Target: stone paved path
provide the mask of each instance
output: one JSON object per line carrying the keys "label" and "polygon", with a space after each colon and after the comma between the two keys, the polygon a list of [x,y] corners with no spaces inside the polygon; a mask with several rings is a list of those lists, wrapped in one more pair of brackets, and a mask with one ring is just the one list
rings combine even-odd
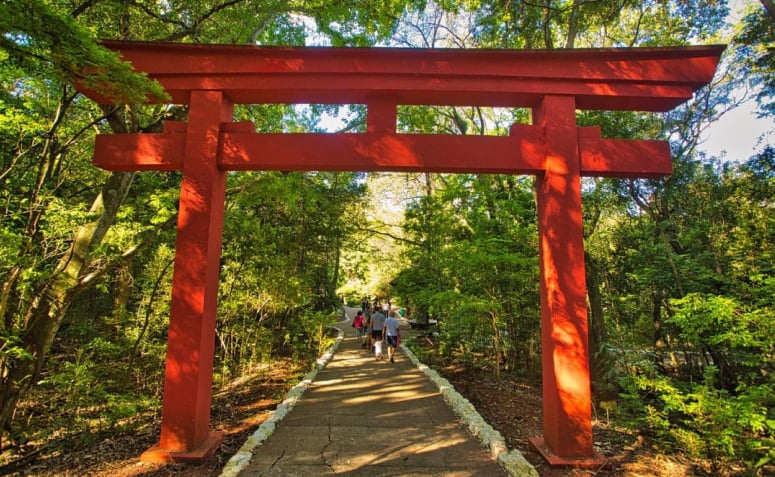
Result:
{"label": "stone paved path", "polygon": [[371,353],[360,348],[349,322],[338,325],[347,333],[334,357],[320,373],[289,414],[280,422],[272,435],[255,449],[250,464],[239,473],[239,477],[276,476],[403,476],[490,477],[507,475],[500,465],[490,457],[490,452],[460,424],[459,419],[444,401],[435,385],[403,355],[399,353],[394,364],[386,360],[376,361]]}

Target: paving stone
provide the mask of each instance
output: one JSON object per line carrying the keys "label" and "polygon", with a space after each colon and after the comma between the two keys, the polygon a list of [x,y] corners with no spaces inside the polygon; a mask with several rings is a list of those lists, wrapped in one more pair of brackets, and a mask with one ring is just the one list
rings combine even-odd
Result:
{"label": "paving stone", "polygon": [[489,451],[464,427],[432,382],[403,355],[397,355],[395,363],[375,360],[372,354],[360,348],[347,322],[339,325],[348,334],[327,366],[320,372],[290,413],[280,421],[271,436],[254,450],[249,465],[239,473],[239,477],[310,476],[345,475],[349,477],[400,476],[446,477],[505,476],[506,472],[491,456]]}

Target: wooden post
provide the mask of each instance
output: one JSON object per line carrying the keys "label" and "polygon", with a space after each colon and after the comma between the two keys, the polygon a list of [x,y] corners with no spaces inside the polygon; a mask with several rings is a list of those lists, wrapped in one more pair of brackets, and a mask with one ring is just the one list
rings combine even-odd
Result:
{"label": "wooden post", "polygon": [[220,124],[232,120],[233,105],[218,91],[192,91],[185,142],[173,281],[160,439],[158,444],[144,453],[140,460],[154,462],[179,461],[200,461],[213,453],[221,443],[223,435],[209,431],[217,296],[226,175],[217,165]]}
{"label": "wooden post", "polygon": [[592,445],[591,416],[591,395],[588,350],[588,339],[583,235],[580,184],[581,174],[578,135],[575,119],[575,102],[573,96],[546,96],[533,111],[534,124],[544,129],[546,141],[545,173],[536,175],[536,184],[539,234],[540,289],[542,333],[543,412],[544,437],[530,440],[551,464],[600,465],[605,460],[595,454]]}

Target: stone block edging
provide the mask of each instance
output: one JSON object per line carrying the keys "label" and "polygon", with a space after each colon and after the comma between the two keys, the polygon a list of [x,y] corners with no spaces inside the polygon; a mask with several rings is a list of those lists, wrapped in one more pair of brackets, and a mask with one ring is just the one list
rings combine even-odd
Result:
{"label": "stone block edging", "polygon": [[336,341],[317,359],[315,368],[304,376],[302,380],[289,390],[284,399],[270,415],[246,441],[241,447],[229,460],[222,471],[219,477],[237,477],[240,472],[249,465],[255,449],[271,436],[277,425],[292,409],[319,373],[330,361],[344,338],[344,331],[337,327],[331,326],[329,327],[337,331]]}
{"label": "stone block edging", "polygon": [[[456,391],[453,385],[434,370],[419,361],[412,351],[402,343],[400,347],[413,364],[429,378],[438,388],[442,396],[473,435],[479,439],[482,444],[489,448],[491,456],[496,459],[511,477],[538,477],[538,472],[517,449],[509,451],[501,434],[485,421],[471,403]],[[256,448],[272,435],[277,425],[292,409],[319,373],[330,361],[344,338],[344,333],[340,328],[331,327],[337,331],[337,339],[316,362],[315,368],[311,371],[287,393],[284,400],[246,441],[238,451],[230,458],[219,477],[236,477],[249,463]]]}
{"label": "stone block edging", "polygon": [[413,364],[427,376],[438,388],[443,398],[452,408],[473,435],[478,438],[483,445],[489,448],[491,456],[496,459],[508,474],[513,477],[538,477],[538,473],[534,466],[528,462],[518,450],[509,451],[504,439],[501,434],[485,421],[472,404],[455,390],[454,386],[437,372],[421,362],[403,342],[400,347]]}

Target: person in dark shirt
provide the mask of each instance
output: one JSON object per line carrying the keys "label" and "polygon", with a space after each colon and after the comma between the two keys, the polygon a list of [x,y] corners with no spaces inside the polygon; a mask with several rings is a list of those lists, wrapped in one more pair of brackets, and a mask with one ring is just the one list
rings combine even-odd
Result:
{"label": "person in dark shirt", "polygon": [[371,316],[370,321],[371,335],[372,343],[374,344],[375,356],[378,360],[382,359],[382,353],[383,331],[386,318],[378,308]]}

